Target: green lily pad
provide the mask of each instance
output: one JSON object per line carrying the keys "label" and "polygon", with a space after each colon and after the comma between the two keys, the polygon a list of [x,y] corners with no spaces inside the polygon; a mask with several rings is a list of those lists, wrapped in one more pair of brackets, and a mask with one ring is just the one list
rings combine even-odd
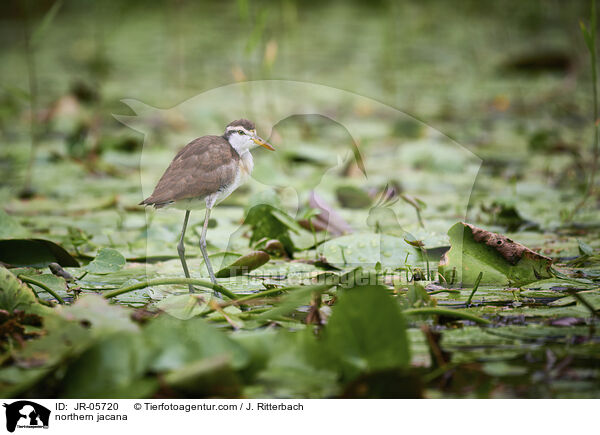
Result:
{"label": "green lily pad", "polygon": [[44,318],[43,326],[45,330],[45,334],[41,337],[37,339],[28,341],[26,346],[19,350],[15,356],[15,360],[19,362],[19,366],[24,367],[52,367],[61,362],[79,355],[91,346],[94,342],[90,328],[85,327],[81,322],[75,322],[67,320],[62,316],[58,315],[52,310]]}
{"label": "green lily pad", "polygon": [[207,302],[195,294],[183,294],[179,295],[172,295],[163,299],[156,304],[156,307],[176,318],[183,320],[190,319],[203,313],[207,308]]}
{"label": "green lily pad", "polygon": [[100,334],[104,335],[108,332],[122,332],[126,331],[135,332],[139,330],[138,325],[133,322],[130,317],[130,312],[124,307],[112,304],[107,300],[99,295],[94,294],[82,295],[73,305],[61,307],[58,312],[64,318],[71,321],[84,321],[92,325],[94,334]]}
{"label": "green lily pad", "polygon": [[195,318],[187,320],[181,320],[168,316],[161,316],[151,321],[144,329],[147,345],[152,353],[152,359],[151,368],[156,371],[175,370],[202,359],[225,354],[230,360],[232,367],[237,368],[244,366],[248,360],[248,355],[242,347],[234,342],[223,333],[199,318]]}
{"label": "green lily pad", "polygon": [[280,290],[288,292],[275,307],[257,316],[256,320],[260,320],[275,319],[281,315],[285,315],[300,306],[309,304],[313,294],[319,294],[334,286],[331,284],[321,284],[323,285],[302,286],[294,288],[283,288]]}
{"label": "green lily pad", "polygon": [[13,217],[7,214],[4,210],[0,209],[0,239],[4,239],[24,237],[28,236],[28,231]]}
{"label": "green lily pad", "polygon": [[333,366],[328,365],[324,358],[326,354],[311,330],[308,329],[296,332],[281,331],[277,334],[270,334],[266,332],[255,334],[252,340],[242,340],[242,342],[255,356],[262,369],[257,373],[255,385],[245,390],[245,394],[254,398],[269,396],[285,398],[314,398],[331,397],[339,394],[338,375]]}
{"label": "green lily pad", "polygon": [[33,290],[21,282],[10,272],[5,267],[0,267],[0,309],[12,312],[15,310],[22,310],[28,312],[33,307],[39,305]]}
{"label": "green lily pad", "polygon": [[451,242],[451,248],[442,259],[438,270],[448,283],[461,283],[465,286],[474,284],[480,272],[484,272],[480,284],[512,286],[523,285],[540,280],[553,277],[552,260],[535,252],[524,246],[504,236],[481,229],[467,223],[461,222],[454,225],[448,232]]}
{"label": "green lily pad", "polygon": [[22,396],[22,392],[27,390],[35,385],[43,379],[47,375],[51,368],[22,368],[13,365],[0,369],[0,398],[9,398]]}
{"label": "green lily pad", "polygon": [[106,274],[119,271],[124,266],[126,262],[125,258],[117,250],[110,248],[102,248],[98,253],[95,259],[88,264],[82,268],[92,274]]}
{"label": "green lily pad", "polygon": [[365,286],[348,290],[342,294],[334,307],[328,324],[324,332],[324,346],[339,365],[342,372],[347,379],[351,379],[362,373],[394,368],[406,368],[410,362],[410,352],[404,319],[398,304],[387,292],[386,288],[382,286]]}
{"label": "green lily pad", "polygon": [[421,251],[407,243],[404,239],[386,234],[364,233],[355,233],[330,240],[319,246],[318,252],[326,258],[328,263],[337,267],[374,265],[378,262],[385,267],[397,268],[410,264],[414,264],[423,260]]}
{"label": "green lily pad", "polygon": [[76,360],[69,365],[62,386],[61,396],[68,398],[91,398],[95,397],[110,398],[138,398],[151,396],[158,387],[158,381],[154,378],[144,378],[149,359],[149,353],[140,334],[128,333],[121,333],[108,336],[96,343]]}
{"label": "green lily pad", "polygon": [[365,208],[370,206],[373,202],[370,196],[363,190],[357,187],[353,186],[341,186],[336,189],[336,195],[339,202],[344,208],[357,209]]}
{"label": "green lily pad", "polygon": [[580,254],[583,255],[592,256],[594,255],[594,251],[592,247],[588,244],[583,241],[579,240],[578,241],[578,245]]}
{"label": "green lily pad", "polygon": [[229,359],[226,355],[221,355],[210,358],[207,358],[193,362],[179,369],[164,374],[163,381],[171,388],[179,392],[186,393],[195,397],[224,397],[237,398],[240,394],[240,380],[238,375],[231,367]]}
{"label": "green lily pad", "polygon": [[[67,294],[67,284],[65,279],[61,277],[56,276],[52,274],[40,274],[35,273],[31,274],[27,274],[36,280],[47,286],[52,290],[59,296],[64,298]],[[30,282],[30,284],[39,296],[41,292],[46,294],[41,296],[50,296],[46,291],[46,290]]]}

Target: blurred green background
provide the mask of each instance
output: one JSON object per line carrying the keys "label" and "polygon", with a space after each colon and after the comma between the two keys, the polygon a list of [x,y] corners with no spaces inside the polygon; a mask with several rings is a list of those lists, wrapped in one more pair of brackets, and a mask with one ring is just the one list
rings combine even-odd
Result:
{"label": "blurred green background", "polygon": [[[68,156],[88,170],[129,175],[134,172],[136,155],[109,158],[111,151],[139,152],[144,137],[118,123],[111,114],[133,114],[120,100],[131,97],[158,108],[170,108],[195,95],[223,85],[248,80],[275,79],[304,81],[343,89],[379,101],[416,117],[459,142],[484,160],[484,173],[499,174],[514,180],[527,173],[529,164],[546,172],[557,186],[582,191],[592,136],[592,99],[588,60],[578,21],[590,19],[588,2],[516,1],[482,2],[407,1],[299,2],[288,0],[276,2],[198,2],[174,1],[152,2],[108,0],[103,2],[49,1],[2,2],[1,9],[0,118],[3,176],[0,194],[6,203],[15,196],[47,195],[53,190],[52,173],[58,179],[56,167],[44,176],[44,167]],[[192,137],[210,133],[186,124],[176,119],[155,122],[165,135],[184,130]],[[184,144],[178,140],[161,138],[158,144],[175,149]],[[51,153],[31,153],[31,142],[50,147]],[[549,150],[559,153],[558,162],[544,159]],[[568,204],[561,213],[568,214]]]}

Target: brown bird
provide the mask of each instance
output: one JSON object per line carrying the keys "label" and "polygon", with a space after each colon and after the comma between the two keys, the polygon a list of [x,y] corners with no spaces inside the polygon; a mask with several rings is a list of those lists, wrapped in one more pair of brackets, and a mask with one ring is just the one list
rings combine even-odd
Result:
{"label": "brown bird", "polygon": [[[257,135],[254,123],[243,118],[230,123],[222,136],[203,136],[192,141],[179,151],[157,184],[151,196],[144,200],[139,204],[158,208],[172,206],[186,211],[181,234],[177,249],[186,278],[190,278],[185,256],[184,237],[191,209],[206,209],[204,222],[200,240],[200,247],[212,284],[217,283],[206,249],[206,240],[207,226],[212,208],[228,196],[249,178],[253,168],[253,158],[250,150],[259,145],[274,151],[273,147],[266,141]],[[189,284],[189,291],[193,292],[193,286]]]}

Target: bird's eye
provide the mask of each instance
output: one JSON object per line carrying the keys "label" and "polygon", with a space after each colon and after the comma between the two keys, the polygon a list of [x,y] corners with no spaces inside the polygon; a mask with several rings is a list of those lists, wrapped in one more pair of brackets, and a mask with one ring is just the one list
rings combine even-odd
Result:
{"label": "bird's eye", "polygon": [[247,134],[242,130],[238,130],[238,133],[242,135],[243,135]]}

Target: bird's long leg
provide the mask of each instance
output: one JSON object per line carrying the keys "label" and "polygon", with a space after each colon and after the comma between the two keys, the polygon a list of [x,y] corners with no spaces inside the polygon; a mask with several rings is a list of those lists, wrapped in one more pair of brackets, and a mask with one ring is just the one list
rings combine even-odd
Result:
{"label": "bird's long leg", "polygon": [[[177,250],[181,261],[184,272],[186,278],[190,278],[190,276],[188,268],[185,257],[185,253],[184,238],[188,221],[189,220],[190,212],[191,211],[187,210],[185,216],[182,230],[181,235],[179,242],[177,246]],[[194,293],[194,287],[189,283],[188,286],[190,293]]]}
{"label": "bird's long leg", "polygon": [[206,213],[200,240],[200,247],[208,272],[211,280],[213,284],[217,284],[217,282],[210,262],[208,256],[206,249],[206,236],[209,219],[211,211],[211,207],[206,206]]}

